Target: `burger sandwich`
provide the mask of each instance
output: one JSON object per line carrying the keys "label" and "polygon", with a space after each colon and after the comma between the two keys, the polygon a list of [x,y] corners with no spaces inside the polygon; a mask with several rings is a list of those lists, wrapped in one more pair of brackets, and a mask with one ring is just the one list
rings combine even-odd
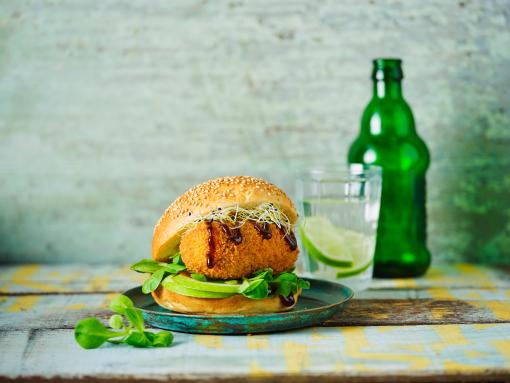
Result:
{"label": "burger sandwich", "polygon": [[292,227],[299,217],[292,202],[284,192],[276,186],[261,179],[245,176],[235,176],[214,179],[193,187],[177,199],[169,206],[155,226],[152,243],[152,259],[145,259],[131,266],[134,271],[151,274],[142,286],[143,293],[150,293],[159,305],[173,311],[185,313],[231,314],[262,313],[286,311],[294,307],[302,290],[309,287],[309,283],[299,278],[293,271],[299,251]]}

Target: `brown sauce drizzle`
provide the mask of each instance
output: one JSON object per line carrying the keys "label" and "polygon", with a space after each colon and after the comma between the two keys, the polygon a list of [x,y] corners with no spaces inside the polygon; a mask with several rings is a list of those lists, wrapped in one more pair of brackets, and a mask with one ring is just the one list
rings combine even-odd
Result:
{"label": "brown sauce drizzle", "polygon": [[208,244],[209,248],[207,254],[207,267],[210,269],[214,267],[214,261],[215,245],[213,236],[213,232],[212,221],[210,220],[206,222],[208,234]]}
{"label": "brown sauce drizzle", "polygon": [[229,240],[233,242],[237,245],[241,243],[243,238],[241,233],[240,228],[233,228],[229,227],[226,223],[220,222],[220,225],[223,231],[226,235],[228,239]]}
{"label": "brown sauce drizzle", "polygon": [[279,229],[285,240],[289,246],[290,250],[293,251],[297,249],[297,241],[295,236],[293,232],[291,231],[290,230],[287,234],[283,227],[280,227]]}
{"label": "brown sauce drizzle", "polygon": [[272,236],[272,234],[270,226],[267,222],[260,224],[256,222],[253,222],[253,224],[255,228],[262,237],[264,239],[270,239]]}
{"label": "brown sauce drizzle", "polygon": [[291,293],[289,296],[285,297],[281,295],[279,295],[280,300],[283,306],[289,307],[292,306],[295,302],[294,295]]}

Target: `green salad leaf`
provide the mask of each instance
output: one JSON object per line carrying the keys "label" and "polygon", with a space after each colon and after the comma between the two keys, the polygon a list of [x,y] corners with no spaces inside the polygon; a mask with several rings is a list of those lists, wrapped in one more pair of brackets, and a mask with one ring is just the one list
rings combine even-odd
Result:
{"label": "green salad leaf", "polygon": [[[189,277],[193,280],[207,283],[209,282],[217,286],[218,282],[233,286],[238,285],[240,286],[233,291],[251,299],[263,299],[273,294],[281,295],[287,297],[292,294],[296,294],[301,289],[308,289],[310,285],[307,281],[300,279],[294,272],[294,268],[275,276],[272,268],[267,268],[256,271],[248,277],[241,280],[229,280],[225,281],[215,280],[210,280],[204,275],[196,273],[190,273]],[[186,269],[179,252],[171,258],[171,263],[159,262],[149,259],[145,259],[138,262],[131,266],[132,270],[142,273],[146,273],[150,274],[149,278],[142,284],[142,293],[148,294],[154,291],[165,281],[167,276],[178,274]],[[196,287],[190,287],[188,282],[187,288],[199,291],[208,291],[207,285]],[[175,281],[176,283],[179,281],[176,277]]]}
{"label": "green salad leaf", "polygon": [[134,264],[129,268],[140,273],[147,273],[152,275],[142,284],[142,291],[144,294],[148,294],[156,290],[166,275],[171,274],[177,274],[186,269],[179,252],[172,259],[172,263],[158,262],[151,259],[144,259]]}
{"label": "green salad leaf", "polygon": [[269,294],[269,287],[267,281],[263,279],[258,279],[250,282],[244,289],[239,292],[246,297],[253,299],[261,299],[266,298]]}
{"label": "green salad leaf", "polygon": [[165,347],[170,346],[173,340],[173,333],[166,331],[162,331],[154,333],[145,330],[143,316],[140,310],[134,307],[133,302],[127,297],[123,295],[117,295],[110,303],[110,309],[117,313],[110,317],[108,322],[110,329],[96,318],[86,318],[79,321],[76,325],[74,334],[76,342],[84,349],[95,349],[107,342],[116,344],[123,343],[137,347],[147,348],[148,347]]}
{"label": "green salad leaf", "polygon": [[142,291],[145,295],[153,291],[155,291],[161,282],[166,272],[166,270],[164,269],[160,269],[156,271],[146,280],[145,281],[142,286]]}
{"label": "green salad leaf", "polygon": [[268,268],[257,271],[250,277],[243,280],[243,283],[240,289],[240,293],[245,296],[252,299],[263,299],[272,294],[282,295],[282,296],[286,297],[292,294],[296,294],[300,289],[308,289],[310,286],[309,282],[299,278],[293,271],[282,273],[274,277],[272,268]]}
{"label": "green salad leaf", "polygon": [[142,259],[142,260],[134,264],[130,267],[132,271],[133,270],[142,273],[152,273],[160,269],[161,267],[160,263],[156,262],[151,259]]}

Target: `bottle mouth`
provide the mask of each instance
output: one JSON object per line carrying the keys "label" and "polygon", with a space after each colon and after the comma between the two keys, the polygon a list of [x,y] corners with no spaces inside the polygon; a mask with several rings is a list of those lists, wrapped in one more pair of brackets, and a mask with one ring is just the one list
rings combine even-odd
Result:
{"label": "bottle mouth", "polygon": [[402,63],[402,59],[396,58],[377,58],[373,60],[374,67],[376,67],[382,69],[392,67],[400,67]]}
{"label": "bottle mouth", "polygon": [[398,58],[377,58],[373,60],[373,66],[372,79],[377,80],[399,80],[403,79],[402,60]]}

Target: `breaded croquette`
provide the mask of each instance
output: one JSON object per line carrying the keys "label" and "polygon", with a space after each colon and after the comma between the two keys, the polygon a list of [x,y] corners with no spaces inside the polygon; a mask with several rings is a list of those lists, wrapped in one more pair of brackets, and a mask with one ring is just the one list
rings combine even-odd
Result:
{"label": "breaded croquette", "polygon": [[184,233],[180,243],[180,250],[183,261],[190,272],[201,274],[214,279],[238,279],[247,276],[260,269],[267,268],[272,268],[275,274],[291,269],[296,261],[299,250],[285,239],[284,234],[274,223],[267,226],[271,234],[266,236],[258,230],[254,222],[247,221],[239,228],[242,239],[240,241],[228,236],[219,222],[212,222],[201,222]]}

